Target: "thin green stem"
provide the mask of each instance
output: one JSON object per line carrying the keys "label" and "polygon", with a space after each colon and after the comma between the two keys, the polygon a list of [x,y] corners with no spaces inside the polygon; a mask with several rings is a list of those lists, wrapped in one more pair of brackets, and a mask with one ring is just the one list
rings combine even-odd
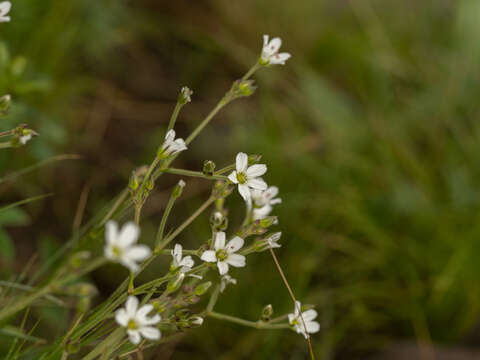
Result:
{"label": "thin green stem", "polygon": [[254,64],[242,78],[241,81],[245,81],[249,79],[261,66],[258,62]]}
{"label": "thin green stem", "polygon": [[0,149],[3,149],[12,147],[12,146],[10,141],[6,142],[1,142],[0,145]]}
{"label": "thin green stem", "polygon": [[258,329],[288,329],[290,325],[286,324],[270,324],[267,322],[257,321],[255,322],[228,315],[215,312],[209,312],[205,316],[217,319],[234,323],[244,326],[250,327]]}
{"label": "thin green stem", "polygon": [[172,129],[174,128],[176,121],[180,111],[183,106],[184,105],[179,102],[177,102],[173,112],[171,116],[167,130],[167,132]]}
{"label": "thin green stem", "polygon": [[206,310],[207,314],[212,312],[213,309],[218,299],[219,293],[220,295],[221,286],[219,285],[218,284],[212,293],[208,304]]}
{"label": "thin green stem", "polygon": [[216,174],[214,175],[207,175],[203,173],[202,172],[189,170],[173,168],[164,168],[166,169],[161,169],[162,172],[173,174],[186,176],[191,177],[201,178],[209,180],[220,180],[227,181],[228,177],[221,175]]}
{"label": "thin green stem", "polygon": [[236,166],[236,164],[231,164],[215,172],[214,175],[220,175],[235,170]]}
{"label": "thin green stem", "polygon": [[156,252],[164,236],[165,226],[172,208],[177,198],[173,193],[175,192],[175,187],[170,197],[162,217],[157,233],[155,245],[155,250]]}
{"label": "thin green stem", "polygon": [[227,92],[227,94],[223,97],[222,98],[215,107],[199,125],[194,130],[185,141],[186,145],[190,144],[198,135],[209,123],[213,118],[229,101],[228,96],[229,92]]}

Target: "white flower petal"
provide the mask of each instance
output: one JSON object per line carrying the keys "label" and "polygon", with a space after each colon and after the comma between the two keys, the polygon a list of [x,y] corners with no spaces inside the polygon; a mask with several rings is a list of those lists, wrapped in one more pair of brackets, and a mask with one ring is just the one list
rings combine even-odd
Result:
{"label": "white flower petal", "polygon": [[118,324],[124,327],[126,327],[128,323],[129,319],[129,317],[125,309],[121,308],[122,309],[117,310],[115,314],[115,319]]}
{"label": "white flower petal", "polygon": [[256,178],[252,179],[248,179],[247,181],[247,185],[252,188],[260,190],[264,190],[267,189],[267,185],[265,181],[263,179],[259,178]]}
{"label": "white flower petal", "polygon": [[141,320],[143,320],[153,309],[153,305],[149,304],[147,304],[143,306],[136,312],[136,317]]}
{"label": "white flower petal", "polygon": [[137,262],[142,261],[146,259],[151,256],[151,251],[149,247],[145,245],[139,245],[128,248],[125,252],[124,256],[133,261]]}
{"label": "white flower petal", "polygon": [[233,253],[237,251],[244,246],[244,239],[241,238],[237,236],[236,236],[228,242],[226,246],[226,249],[227,253]]}
{"label": "white flower petal", "polygon": [[131,245],[137,241],[139,234],[140,230],[138,226],[136,224],[132,222],[127,222],[129,223],[124,224],[121,230],[117,240],[117,244],[121,247],[127,247]]}
{"label": "white flower petal", "polygon": [[267,170],[267,166],[264,164],[255,164],[247,168],[246,173],[248,178],[252,178],[264,175],[265,174]]}
{"label": "white flower petal", "polygon": [[226,275],[224,274],[228,273],[229,266],[228,265],[226,262],[220,262],[220,260],[217,264],[219,271],[220,275]]}
{"label": "white flower petal", "polygon": [[281,53],[277,54],[274,54],[270,59],[270,64],[274,65],[281,64],[279,65],[284,65],[287,60],[291,57],[291,54],[287,53]]}
{"label": "white flower petal", "polygon": [[278,187],[274,186],[270,186],[265,192],[264,194],[267,199],[273,199],[278,195],[279,191]]}
{"label": "white flower petal", "polygon": [[302,313],[302,316],[305,322],[311,321],[317,317],[317,313],[313,308]]}
{"label": "white flower petal", "polygon": [[205,261],[206,262],[216,262],[217,260],[215,251],[211,250],[206,250],[208,251],[204,251],[201,256],[201,260]]}
{"label": "white flower petal", "polygon": [[11,2],[9,1],[4,1],[0,3],[0,15],[3,16],[10,12],[11,6]]}
{"label": "white flower petal", "polygon": [[157,314],[150,318],[146,318],[142,320],[142,325],[152,325],[156,324],[161,321],[161,316],[158,314]]}
{"label": "white flower petal", "polygon": [[237,172],[245,172],[247,168],[248,164],[248,158],[247,154],[241,152],[237,154],[236,159],[236,168]]}
{"label": "white flower petal", "polygon": [[127,333],[129,337],[130,342],[131,342],[136,345],[140,343],[141,337],[139,332],[137,331],[139,330],[127,330]]}
{"label": "white flower petal", "polygon": [[106,242],[109,244],[113,244],[117,241],[118,235],[118,226],[116,222],[111,220],[106,223],[105,228],[105,234]]}
{"label": "white flower petal", "polygon": [[251,203],[251,196],[250,191],[248,185],[244,184],[239,184],[238,186],[238,190],[243,199],[248,203]]}
{"label": "white flower petal", "polygon": [[237,267],[243,267],[246,265],[246,261],[245,256],[237,254],[229,254],[228,258],[226,260],[227,263],[232,266]]}
{"label": "white flower petal", "polygon": [[228,178],[232,183],[237,184],[238,184],[237,173],[238,172],[234,171],[228,176]]}
{"label": "white flower petal", "polygon": [[124,257],[123,257],[121,258],[120,259],[120,263],[124,266],[128,268],[130,272],[134,273],[138,272],[139,268],[139,266],[133,261],[128,258]]}
{"label": "white flower petal", "polygon": [[315,333],[319,331],[320,329],[320,325],[318,322],[314,321],[307,322],[306,320],[306,331],[309,333]]}
{"label": "white flower petal", "polygon": [[152,327],[143,327],[139,329],[140,332],[143,337],[150,340],[156,340],[160,339],[161,334],[159,329]]}
{"label": "white flower petal", "polygon": [[136,314],[139,302],[139,300],[134,296],[129,296],[125,304],[125,308],[127,313],[130,317],[134,318]]}
{"label": "white flower petal", "polygon": [[225,247],[225,245],[226,237],[225,232],[217,232],[215,238],[214,248],[217,250],[226,248]]}
{"label": "white flower petal", "polygon": [[186,267],[191,268],[194,266],[194,261],[191,256],[186,256],[180,261],[179,265],[182,266]]}
{"label": "white flower petal", "polygon": [[165,139],[165,143],[170,143],[174,141],[176,133],[175,132],[172,128],[171,130],[169,130],[166,134]]}

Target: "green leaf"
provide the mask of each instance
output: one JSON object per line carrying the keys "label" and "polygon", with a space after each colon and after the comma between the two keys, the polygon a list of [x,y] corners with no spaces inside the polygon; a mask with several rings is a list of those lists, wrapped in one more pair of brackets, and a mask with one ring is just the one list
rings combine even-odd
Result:
{"label": "green leaf", "polygon": [[21,329],[13,326],[6,326],[2,328],[0,328],[0,334],[1,334],[18,338],[33,342],[40,343],[45,343],[45,340],[37,337],[25,334]]}
{"label": "green leaf", "polygon": [[0,213],[0,225],[11,226],[15,226],[26,225],[29,221],[29,217],[28,215],[23,209],[19,208],[11,208],[5,211],[1,212]]}
{"label": "green leaf", "polygon": [[15,253],[15,248],[12,241],[10,237],[6,231],[0,228],[0,258],[2,258],[7,261],[10,262],[14,259]]}

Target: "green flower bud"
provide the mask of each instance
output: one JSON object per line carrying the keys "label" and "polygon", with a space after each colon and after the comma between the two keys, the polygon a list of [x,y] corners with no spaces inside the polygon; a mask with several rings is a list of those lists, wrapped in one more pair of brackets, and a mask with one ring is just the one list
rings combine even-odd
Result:
{"label": "green flower bud", "polygon": [[188,319],[188,324],[190,328],[194,328],[199,327],[203,324],[204,320],[202,317],[198,316],[193,316]]}
{"label": "green flower bud", "polygon": [[273,314],[273,308],[271,304],[269,304],[263,308],[261,315],[261,320],[265,322],[269,321],[271,318]]}
{"label": "green flower bud", "polygon": [[203,172],[205,175],[209,175],[209,176],[213,175],[214,171],[215,171],[216,165],[213,161],[209,160],[205,160],[203,166]]}
{"label": "green flower bud", "polygon": [[253,154],[248,156],[248,165],[252,165],[257,163],[262,159],[262,155],[257,154]]}
{"label": "green flower bud", "polygon": [[253,94],[256,89],[256,86],[254,86],[254,80],[236,80],[232,86],[231,91],[232,98],[247,97]]}
{"label": "green flower bud", "polygon": [[170,281],[167,285],[167,293],[170,294],[178,290],[181,286],[183,282],[185,275],[184,273],[180,273],[178,277]]}
{"label": "green flower bud", "polygon": [[132,173],[129,180],[129,184],[128,185],[130,190],[134,191],[137,190],[140,184],[139,182],[139,178],[136,172],[137,171],[132,171]]}
{"label": "green flower bud", "polygon": [[175,198],[179,198],[181,195],[186,184],[183,180],[180,180],[174,188],[172,192],[172,197]]}
{"label": "green flower bud", "polygon": [[178,99],[178,103],[182,105],[184,105],[189,102],[191,102],[191,96],[193,93],[193,91],[187,87],[185,85],[181,90]]}
{"label": "green flower bud", "polygon": [[200,296],[205,294],[211,286],[212,284],[213,283],[209,281],[200,284],[195,287],[194,292],[195,295]]}
{"label": "green flower bud", "polygon": [[275,216],[268,216],[260,220],[260,226],[263,228],[267,228],[277,223],[278,221],[277,217]]}
{"label": "green flower bud", "polygon": [[6,115],[11,105],[11,96],[8,94],[1,97],[0,98],[0,113]]}

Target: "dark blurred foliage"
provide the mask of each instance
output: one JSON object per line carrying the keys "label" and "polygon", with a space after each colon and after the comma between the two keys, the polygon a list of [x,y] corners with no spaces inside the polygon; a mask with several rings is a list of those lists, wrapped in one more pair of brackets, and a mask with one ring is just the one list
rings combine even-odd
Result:
{"label": "dark blurred foliage", "polygon": [[[480,131],[478,120],[480,5],[477,0],[401,1],[336,0],[268,1],[163,1],[25,0],[14,3],[11,23],[1,25],[0,72],[0,93],[12,93],[15,103],[11,113],[0,125],[2,130],[24,121],[41,134],[25,148],[0,152],[2,174],[14,171],[57,153],[81,154],[83,160],[58,162],[0,187],[5,203],[41,193],[55,192],[54,197],[23,207],[25,211],[0,220],[9,232],[0,234],[4,246],[12,237],[17,255],[2,259],[2,274],[18,272],[35,252],[40,264],[69,237],[82,191],[89,194],[84,218],[88,219],[126,185],[131,169],[149,162],[161,141],[180,86],[189,85],[194,91],[193,102],[183,110],[176,130],[182,137],[189,133],[229,87],[258,58],[263,33],[282,36],[285,50],[294,55],[287,65],[264,69],[257,75],[258,91],[252,98],[239,100],[224,110],[175,165],[198,171],[206,158],[223,165],[230,163],[238,151],[261,154],[269,167],[267,181],[280,187],[283,204],[275,209],[283,235],[279,258],[300,300],[316,305],[323,330],[312,338],[319,359],[357,359],[382,349],[386,344],[406,339],[429,343],[473,345],[478,338],[480,299],[479,265]],[[278,359],[305,359],[306,347],[302,337],[292,333],[257,331],[209,319],[202,328],[191,332],[173,347],[160,348],[153,358]],[[240,283],[228,289],[218,304],[219,311],[256,320],[263,306],[271,302],[277,314],[290,311],[292,305],[268,254],[248,258],[248,268],[234,272]],[[162,177],[142,224],[144,242],[152,238],[170,187],[178,178]],[[173,212],[172,226],[187,216],[208,195],[208,183],[189,180],[183,200]],[[93,275],[103,297],[115,288],[120,267],[110,266]],[[194,247],[208,232],[208,220],[206,216],[185,233],[181,243]],[[66,331],[58,309],[52,308],[40,325],[55,334]],[[237,195],[230,205],[241,217],[241,203]]]}

